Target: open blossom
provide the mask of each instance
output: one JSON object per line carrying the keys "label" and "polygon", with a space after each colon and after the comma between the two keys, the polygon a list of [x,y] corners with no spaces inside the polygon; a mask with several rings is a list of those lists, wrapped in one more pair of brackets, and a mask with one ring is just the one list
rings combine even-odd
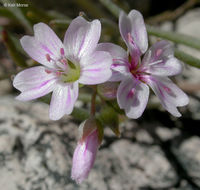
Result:
{"label": "open blossom", "polygon": [[34,67],[25,70],[16,75],[13,83],[14,87],[21,91],[21,93],[17,98],[18,100],[27,101],[41,97],[53,91],[50,106],[49,115],[51,120],[58,120],[65,114],[70,114],[72,111],[78,96],[78,84],[92,85],[102,83],[108,80],[111,75],[110,65],[112,64],[112,59],[109,53],[104,51],[97,51],[95,50],[100,37],[101,27],[99,20],[95,20],[91,22],[86,21],[85,19],[79,16],[72,21],[66,32],[63,44],[61,41],[51,29],[45,23],[39,23],[34,26],[34,36],[24,36],[21,40],[21,44],[26,53],[36,61],[43,65]]}
{"label": "open blossom", "polygon": [[99,139],[99,132],[97,126],[96,128],[96,123],[94,119],[92,118],[83,122],[80,126],[81,130],[83,131],[80,139],[76,148],[74,152],[73,159],[71,174],[72,179],[76,181],[77,183],[81,183],[83,180],[87,178],[90,171],[94,164],[94,163],[99,146],[101,142]]}
{"label": "open blossom", "polygon": [[[168,77],[179,74],[182,70],[182,63],[174,57],[172,44],[167,41],[160,41],[156,43],[147,51],[148,45],[148,41],[147,32],[142,15],[137,10],[133,10],[127,15],[123,12],[120,13],[119,22],[119,27],[121,35],[127,46],[129,51],[129,56],[125,50],[118,46],[110,43],[105,43],[99,44],[97,49],[110,52],[110,53],[113,58],[113,63],[111,67],[113,72],[110,81],[121,81],[117,91],[117,100],[120,108],[124,109],[127,116],[135,119],[141,116],[147,104],[149,95],[149,85],[159,99],[163,107],[174,116],[179,117],[181,115],[177,108],[179,106],[183,106],[188,104],[189,100],[186,94],[173,83]],[[145,54],[141,61],[141,56],[145,53]]]}

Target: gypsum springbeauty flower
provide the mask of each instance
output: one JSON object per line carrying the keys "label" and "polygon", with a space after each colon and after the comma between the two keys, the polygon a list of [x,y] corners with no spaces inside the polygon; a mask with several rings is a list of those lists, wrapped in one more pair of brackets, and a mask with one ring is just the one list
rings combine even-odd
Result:
{"label": "gypsum springbeauty flower", "polygon": [[[120,33],[128,48],[130,55],[128,55],[126,51],[119,46],[109,43],[103,43],[98,45],[97,50],[109,51],[113,59],[113,63],[111,67],[113,72],[110,81],[121,81],[117,91],[117,100],[121,109],[124,109],[127,116],[135,119],[141,116],[147,104],[149,95],[149,86],[151,88],[160,100],[163,107],[174,116],[180,117],[181,115],[177,108],[179,106],[183,106],[187,105],[189,101],[188,96],[169,79],[168,76],[172,76],[181,73],[182,69],[182,65],[180,61],[175,58],[172,44],[167,41],[160,41],[156,43],[147,51],[148,45],[148,41],[147,32],[142,15],[137,10],[133,10],[127,15],[123,12],[120,13],[119,24]],[[145,53],[145,54],[141,61],[141,56]]]}
{"label": "gypsum springbeauty flower", "polygon": [[79,128],[79,132],[81,133],[79,141],[77,146],[74,152],[73,157],[71,174],[71,178],[77,182],[79,184],[88,177],[90,171],[94,164],[94,163],[98,149],[101,143],[103,137],[100,133],[98,126],[97,127],[98,124],[95,118],[90,118],[83,122],[82,122]]}
{"label": "gypsum springbeauty flower", "polygon": [[111,75],[110,65],[112,64],[112,59],[108,52],[102,51],[96,51],[95,49],[99,40],[101,31],[101,25],[98,19],[91,22],[86,21],[85,19],[79,16],[72,21],[66,32],[63,44],[61,41],[53,31],[45,24],[41,23],[34,25],[34,36],[24,36],[20,41],[22,46],[26,53],[36,61],[42,64],[44,66],[37,66],[25,70],[16,75],[13,82],[13,86],[22,92],[17,98],[18,100],[25,101],[32,100],[43,96],[53,91],[50,105],[49,116],[51,120],[58,120],[65,114],[70,114],[72,111],[78,96],[78,84],[91,85],[102,83],[108,80]]}

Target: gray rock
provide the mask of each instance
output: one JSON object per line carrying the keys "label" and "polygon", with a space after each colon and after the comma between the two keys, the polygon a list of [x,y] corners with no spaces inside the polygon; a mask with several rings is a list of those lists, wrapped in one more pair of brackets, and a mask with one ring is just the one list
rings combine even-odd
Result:
{"label": "gray rock", "polygon": [[[4,190],[70,190],[77,189],[86,190],[91,189],[102,190],[122,190],[161,189],[163,188],[172,190],[174,186],[179,180],[177,173],[166,157],[161,147],[157,144],[155,144],[154,140],[144,126],[139,126],[136,122],[131,121],[125,123],[123,135],[121,139],[113,138],[112,133],[108,133],[101,148],[97,155],[95,164],[87,180],[80,185],[75,184],[70,178],[73,151],[76,145],[77,131],[78,124],[73,123],[67,115],[59,121],[55,122],[49,120],[48,115],[48,110],[49,106],[40,102],[18,102],[12,97],[4,97],[0,98],[0,179],[0,187],[4,187]],[[179,152],[183,155],[191,148],[193,143],[198,147],[200,142],[198,136],[197,139],[183,145]],[[161,126],[157,133],[165,140],[168,140],[175,136],[176,132],[163,131]],[[184,162],[194,161],[199,159],[197,152],[190,151],[191,157],[187,157]],[[196,173],[191,170],[190,175],[196,175],[200,171],[196,168]],[[183,184],[182,187],[189,187],[189,184]],[[127,125],[127,132],[125,129]]]}
{"label": "gray rock", "polygon": [[189,175],[194,182],[200,186],[200,180],[199,176],[200,172],[200,153],[199,149],[200,145],[200,138],[195,136],[190,138],[189,138],[179,144],[176,144],[179,142],[175,142],[173,147],[173,151],[175,155],[176,155],[178,159],[182,164],[182,165]]}

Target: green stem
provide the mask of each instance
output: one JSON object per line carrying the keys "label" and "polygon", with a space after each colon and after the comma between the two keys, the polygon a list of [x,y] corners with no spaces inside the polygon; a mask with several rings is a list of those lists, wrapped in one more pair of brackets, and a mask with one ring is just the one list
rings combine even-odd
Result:
{"label": "green stem", "polygon": [[11,57],[18,66],[23,67],[27,67],[27,65],[17,48],[17,47],[12,39],[10,35],[6,30],[2,30],[1,32],[1,36],[4,43],[7,48],[8,51]]}
{"label": "green stem", "polygon": [[[22,24],[27,31],[27,32],[32,33],[32,27],[29,21],[24,15],[20,8],[16,7],[7,7],[7,10],[11,12],[11,14],[17,19],[15,20],[19,20],[17,21]],[[16,3],[16,1],[14,0],[0,0],[0,1],[2,4],[7,3],[11,3],[9,4]]]}
{"label": "green stem", "polygon": [[69,19],[64,19],[66,20],[62,19],[55,19],[53,20],[52,20],[48,23],[52,26],[54,26],[62,28],[67,28],[71,22],[71,20]]}
{"label": "green stem", "polygon": [[113,14],[117,19],[119,16],[120,11],[122,11],[122,9],[120,8],[110,0],[98,0]]}
{"label": "green stem", "polygon": [[149,35],[151,35],[166,39],[172,41],[176,43],[185,45],[196,49],[200,50],[200,40],[190,36],[178,33],[167,31],[163,31],[155,27],[151,27],[153,26],[146,25],[147,29]]}
{"label": "green stem", "polygon": [[95,86],[94,85],[93,92],[91,100],[91,111],[90,113],[93,117],[95,115],[96,109],[96,99],[97,91],[97,87]]}
{"label": "green stem", "polygon": [[91,0],[75,0],[74,3],[75,3],[80,7],[81,7],[82,10],[88,12],[93,16],[97,18],[101,18],[103,14],[102,15],[102,10],[96,7],[96,2],[95,2]]}
{"label": "green stem", "polygon": [[[82,92],[79,94],[79,95],[78,99],[83,102],[86,103],[87,103],[91,102],[91,98],[90,94]],[[96,104],[101,104],[101,101],[99,97],[97,95],[96,100]]]}
{"label": "green stem", "polygon": [[176,57],[187,64],[193,66],[197,68],[200,68],[200,59],[194,57],[188,54],[187,54],[184,52],[177,49],[175,49],[175,53],[174,51]]}

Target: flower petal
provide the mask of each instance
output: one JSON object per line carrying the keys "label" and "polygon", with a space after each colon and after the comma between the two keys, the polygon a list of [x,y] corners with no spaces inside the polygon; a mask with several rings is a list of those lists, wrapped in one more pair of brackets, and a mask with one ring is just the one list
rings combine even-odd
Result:
{"label": "flower petal", "polygon": [[117,93],[117,100],[120,107],[120,108],[125,109],[125,111],[126,115],[130,118],[136,119],[140,117],[144,111],[145,108],[147,104],[149,95],[149,89],[147,85],[138,81],[131,76],[129,76],[129,77],[125,79],[120,83]]}
{"label": "flower petal", "polygon": [[97,51],[92,54],[88,56],[83,58],[80,62],[81,70],[81,75],[79,79],[79,82],[83,84],[87,84],[90,85],[95,84],[99,84],[105,82],[110,78],[112,73],[110,67],[112,63],[112,58],[108,52],[101,51]]}
{"label": "flower petal", "polygon": [[119,46],[112,43],[99,43],[97,46],[96,50],[99,51],[105,51],[109,52],[113,59],[117,59],[122,60],[125,62],[128,62],[128,58],[127,53],[124,49]]}
{"label": "flower petal", "polygon": [[146,51],[148,47],[148,40],[146,28],[144,22],[143,15],[142,17],[141,13],[136,10],[132,10],[128,15],[128,17],[123,11],[120,13],[119,20],[119,27],[121,35],[123,39],[126,43],[132,56],[135,55],[136,55],[140,52],[141,54],[145,52],[147,52]]}
{"label": "flower petal", "polygon": [[47,25],[43,23],[39,23],[34,25],[34,37],[28,36],[26,36],[22,37],[20,41],[23,48],[29,56],[33,58],[36,61],[48,67],[54,67],[53,64],[48,61],[47,60],[46,54],[49,54],[51,58],[52,58],[55,60],[59,58],[60,54],[60,49],[63,48],[63,44],[51,28]]}
{"label": "flower petal", "polygon": [[16,75],[13,82],[13,86],[17,89],[21,91],[21,92],[31,90],[31,89],[36,87],[49,80],[57,78],[56,77],[54,74],[46,72],[46,68],[42,66],[37,66],[35,67],[29,68],[22,71]]}
{"label": "flower petal", "polygon": [[146,71],[154,75],[165,76],[170,76],[175,75],[181,73],[182,69],[182,65],[180,61],[174,57],[174,52],[173,48],[172,43],[164,40],[156,43],[148,50],[143,59],[141,67],[144,67],[148,70]]}
{"label": "flower petal", "polygon": [[57,84],[57,85],[53,92],[50,105],[49,116],[51,120],[58,120],[65,114],[71,114],[72,111],[76,100],[77,100],[78,94],[78,82],[76,82],[74,83],[67,84],[61,83]]}
{"label": "flower petal", "polygon": [[99,20],[95,20],[91,22],[86,21],[84,18],[79,16],[72,21],[66,32],[64,40],[65,49],[67,54],[67,58],[71,60],[72,61],[78,61],[82,58],[80,57],[90,54],[95,49],[99,40],[101,31],[101,25]]}
{"label": "flower petal", "polygon": [[189,103],[189,99],[187,95],[177,86],[168,78],[166,77],[155,76],[151,76],[148,82],[148,83],[154,92],[158,97],[160,100],[163,107],[169,112],[173,115],[177,117],[180,117],[181,115],[176,107],[180,106],[184,106],[188,104]]}
{"label": "flower petal", "polygon": [[18,97],[17,95],[17,99],[22,101],[26,101],[38,98],[47,94],[53,90],[57,77],[54,75],[50,73],[49,74],[45,71],[45,67],[39,66],[35,67],[33,67],[25,70],[17,74],[15,78],[14,77],[13,85],[14,87],[22,92]]}
{"label": "flower petal", "polygon": [[112,69],[112,75],[109,81],[119,81],[123,80],[125,74],[126,76],[128,72],[129,74],[128,63],[128,58],[127,53],[124,49],[117,45],[110,43],[101,43],[97,45],[97,51],[105,51],[109,52],[112,57],[113,62],[111,67]]}

